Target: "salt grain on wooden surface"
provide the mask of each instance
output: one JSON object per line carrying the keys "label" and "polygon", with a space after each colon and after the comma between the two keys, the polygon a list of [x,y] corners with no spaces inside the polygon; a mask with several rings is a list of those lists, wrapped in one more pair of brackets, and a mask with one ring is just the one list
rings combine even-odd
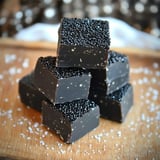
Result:
{"label": "salt grain on wooden surface", "polygon": [[[141,58],[131,57],[131,83],[133,84],[135,96],[134,105],[128,114],[124,123],[120,124],[103,119],[100,119],[100,125],[94,130],[76,142],[70,145],[65,144],[53,133],[41,124],[41,114],[30,108],[22,104],[19,97],[17,88],[19,79],[24,75],[28,73],[32,70],[37,58],[42,55],[32,53],[22,54],[15,53],[4,49],[3,57],[0,61],[1,68],[0,69],[0,84],[2,87],[0,91],[1,102],[0,103],[0,138],[0,148],[0,153],[6,153],[11,156],[21,157],[23,152],[24,157],[30,159],[44,159],[48,160],[53,159],[91,159],[135,159],[153,159],[157,160],[160,159],[160,153],[158,153],[160,146],[159,140],[160,138],[160,125],[158,125],[160,121],[160,98],[159,100],[160,92],[160,66],[159,64],[160,60],[156,59],[151,60],[149,59],[145,59],[146,63]],[[18,152],[14,153],[13,148]],[[14,138],[10,136],[14,134]]]}

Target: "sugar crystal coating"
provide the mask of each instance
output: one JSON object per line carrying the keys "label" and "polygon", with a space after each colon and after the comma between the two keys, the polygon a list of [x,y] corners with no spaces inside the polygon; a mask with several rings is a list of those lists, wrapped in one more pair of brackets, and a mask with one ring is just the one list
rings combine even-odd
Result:
{"label": "sugar crystal coating", "polygon": [[87,99],[82,99],[78,100],[75,100],[71,102],[68,102],[54,105],[54,104],[47,101],[43,101],[42,104],[42,123],[53,131],[58,135],[59,135],[62,140],[67,143],[72,143],[80,138],[98,126],[99,122],[99,115],[100,117],[99,111],[99,107],[95,103],[90,101]]}
{"label": "sugar crystal coating", "polygon": [[71,67],[65,68],[55,67],[55,57],[47,56],[49,57],[40,57],[39,60],[42,64],[43,65],[47,68],[48,68],[48,70],[55,74],[55,75],[58,79],[63,78],[67,78],[76,76],[80,76],[85,73],[88,73],[88,71],[84,69],[80,68],[75,68]]}
{"label": "sugar crystal coating", "polygon": [[[60,44],[67,45],[79,46],[92,47],[102,47],[106,49],[108,49],[110,44],[109,31],[109,26],[108,21],[95,20],[87,18],[82,19],[76,18],[63,18],[59,32],[60,36]],[[61,38],[62,37],[64,38]]]}
{"label": "sugar crystal coating", "polygon": [[83,99],[77,100],[70,102],[63,103],[57,104],[54,106],[66,116],[68,117],[70,121],[74,121],[75,120],[79,117],[81,117],[86,113],[90,111],[90,110],[95,108],[97,106],[93,101]]}

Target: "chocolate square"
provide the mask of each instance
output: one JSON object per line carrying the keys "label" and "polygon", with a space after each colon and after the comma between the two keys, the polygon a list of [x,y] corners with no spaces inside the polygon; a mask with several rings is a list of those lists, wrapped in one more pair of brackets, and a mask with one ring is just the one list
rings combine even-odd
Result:
{"label": "chocolate square", "polygon": [[91,90],[94,90],[98,92],[103,95],[107,95],[117,90],[125,85],[129,82],[129,61],[127,56],[114,51],[109,51],[108,56],[106,69],[90,69],[92,77],[91,82]]}
{"label": "chocolate square", "polygon": [[58,51],[57,66],[62,67],[72,67],[91,68],[95,68],[93,69],[101,68],[105,68],[107,61],[108,50],[110,45],[109,28],[108,21],[96,20],[94,20],[86,18],[82,19],[78,18],[63,18],[59,29]]}
{"label": "chocolate square", "polygon": [[75,101],[58,104],[53,104],[49,102],[45,101],[43,101],[42,106],[42,118],[43,124],[50,128],[51,130],[56,132],[64,142],[68,143],[72,143],[80,138],[98,126],[99,122],[99,115],[100,117],[99,111],[99,107],[93,102],[89,100],[83,99],[79,99],[81,100],[75,100]]}
{"label": "chocolate square", "polygon": [[101,118],[102,117],[111,120],[119,122],[123,122],[129,110],[133,104],[133,88],[131,84],[127,84],[118,90],[106,96],[102,96],[97,94],[96,93],[89,96],[89,99],[93,100],[95,103],[99,105],[100,109]]}
{"label": "chocolate square", "polygon": [[88,98],[89,91],[90,85],[90,81],[91,77],[90,73],[86,70],[81,68],[65,68],[55,67],[55,57],[40,57],[37,62],[35,70],[34,79],[34,85],[53,103],[60,103],[69,102],[78,99],[84,99]]}
{"label": "chocolate square", "polygon": [[28,106],[40,112],[41,112],[41,106],[42,106],[41,104],[43,100],[47,100],[47,99],[33,84],[33,80],[32,78],[34,73],[32,71],[32,73],[25,76],[21,79],[20,78],[19,85],[19,93],[22,104],[23,103],[27,106]]}

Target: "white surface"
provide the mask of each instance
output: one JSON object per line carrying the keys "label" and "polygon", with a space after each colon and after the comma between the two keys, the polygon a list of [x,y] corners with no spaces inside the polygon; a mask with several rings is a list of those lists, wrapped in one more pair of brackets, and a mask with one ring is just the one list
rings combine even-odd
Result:
{"label": "white surface", "polygon": [[[111,47],[132,47],[149,49],[160,50],[160,39],[155,37],[151,35],[138,30],[132,27],[123,21],[113,18],[109,17],[107,18],[95,18],[98,19],[107,20],[109,21],[110,31],[111,43]],[[42,41],[57,42],[58,40],[58,32],[59,24],[54,25],[48,24],[38,23],[31,26],[22,30],[18,33],[15,36],[15,38],[19,40],[32,41]]]}

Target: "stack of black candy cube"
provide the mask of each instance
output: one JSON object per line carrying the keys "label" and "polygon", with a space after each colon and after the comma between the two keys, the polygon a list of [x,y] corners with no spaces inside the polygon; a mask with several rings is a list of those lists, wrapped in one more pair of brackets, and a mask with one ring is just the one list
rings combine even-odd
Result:
{"label": "stack of black candy cube", "polygon": [[129,64],[128,57],[119,53],[109,50],[110,43],[109,28],[108,21],[94,20],[86,18],[82,19],[74,18],[63,18],[59,30],[59,36],[57,53],[58,57],[47,56],[49,57],[40,57],[37,61],[35,69],[32,73],[23,77],[19,82],[19,92],[21,100],[24,104],[42,112],[42,123],[49,128],[57,133],[64,142],[68,143],[72,143],[80,138],[90,131],[97,127],[99,123],[99,119],[100,115],[105,118],[116,121],[122,122],[133,103],[133,90],[131,84],[129,84]]}

